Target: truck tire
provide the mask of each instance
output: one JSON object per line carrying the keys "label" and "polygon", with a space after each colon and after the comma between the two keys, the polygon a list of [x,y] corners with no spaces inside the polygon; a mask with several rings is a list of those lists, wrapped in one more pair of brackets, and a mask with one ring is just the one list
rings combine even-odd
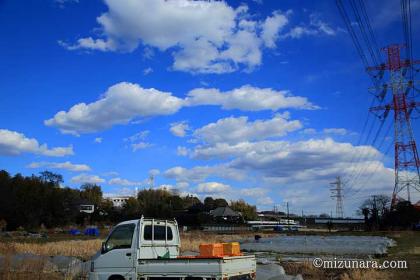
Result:
{"label": "truck tire", "polygon": [[119,275],[113,275],[109,277],[108,280],[125,280],[125,278],[123,276]]}

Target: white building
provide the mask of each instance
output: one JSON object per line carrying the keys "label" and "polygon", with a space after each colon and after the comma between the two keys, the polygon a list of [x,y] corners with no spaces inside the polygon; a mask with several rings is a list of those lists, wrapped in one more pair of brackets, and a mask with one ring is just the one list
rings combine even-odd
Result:
{"label": "white building", "polygon": [[129,198],[134,197],[132,196],[112,196],[105,198],[109,200],[113,203],[113,205],[114,207],[119,208],[123,207],[123,206]]}

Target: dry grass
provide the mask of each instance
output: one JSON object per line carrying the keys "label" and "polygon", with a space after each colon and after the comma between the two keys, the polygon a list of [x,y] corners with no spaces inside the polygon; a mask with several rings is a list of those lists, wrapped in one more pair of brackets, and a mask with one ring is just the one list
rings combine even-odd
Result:
{"label": "dry grass", "polygon": [[[25,253],[30,253],[43,256],[54,256],[58,255],[78,257],[85,260],[88,259],[97,252],[100,248],[102,240],[98,239],[93,239],[89,240],[72,240],[48,242],[44,243],[22,242],[18,242],[14,241],[10,242],[0,242],[0,254]],[[195,232],[181,233],[181,252],[192,251],[198,251],[200,243],[211,243],[232,241],[236,241],[252,235],[253,234],[240,234],[230,235],[226,234],[220,235],[201,232]]]}
{"label": "dry grass", "polygon": [[73,240],[49,242],[44,243],[22,242],[18,242],[14,241],[10,242],[0,242],[0,255],[5,256],[2,268],[0,270],[0,279],[10,280],[13,279],[22,280],[49,279],[53,280],[58,279],[77,279],[78,276],[72,271],[57,272],[55,267],[51,265],[47,258],[41,258],[25,259],[18,263],[11,262],[12,255],[19,253],[28,253],[43,256],[56,256],[58,255],[78,257],[85,260],[90,258],[100,248],[101,240],[97,239],[92,240]]}
{"label": "dry grass", "polygon": [[339,279],[342,280],[377,280],[375,279],[387,280],[391,279],[391,276],[389,272],[372,269],[366,269],[364,270],[352,270],[348,271],[341,275]]}
{"label": "dry grass", "polygon": [[420,255],[420,247],[415,247],[413,248],[408,252],[414,255]]}
{"label": "dry grass", "polygon": [[0,243],[0,254],[13,253],[30,253],[43,256],[54,256],[58,255],[78,257],[82,259],[88,259],[98,251],[101,245],[101,239],[94,239],[92,240],[75,240],[61,241],[42,243],[16,242],[4,243]]}
{"label": "dry grass", "polygon": [[282,264],[287,274],[294,275],[301,274],[304,280],[310,280],[330,279],[345,280],[378,280],[376,279],[387,280],[392,279],[390,272],[385,270],[369,269],[354,269],[350,270],[338,269],[329,269],[315,268],[311,262],[305,262],[301,263],[295,262],[286,262]]}
{"label": "dry grass", "polygon": [[[0,242],[0,254],[29,253],[44,256],[54,256],[58,255],[78,257],[85,260],[88,259],[97,252],[100,248],[102,240],[98,239],[92,239],[90,240],[72,240],[48,242],[44,243],[22,242],[18,242],[14,241],[10,242]],[[245,235],[219,235],[200,232],[190,232],[181,234],[181,249],[183,252],[188,251],[198,251],[199,244],[204,243],[209,243],[233,241],[242,239]]]}
{"label": "dry grass", "polygon": [[314,267],[311,262],[304,262],[300,263],[296,262],[282,262],[281,264],[285,270],[287,274],[292,275],[302,274],[303,279],[327,279],[326,271],[322,269]]}
{"label": "dry grass", "polygon": [[45,279],[49,279],[53,280],[58,279],[72,279],[75,277],[68,275],[64,275],[53,270],[48,266],[48,262],[42,259],[32,260],[26,260],[18,264],[12,266],[10,260],[10,256],[6,256],[4,265],[0,271],[0,279],[9,280],[24,280]]}

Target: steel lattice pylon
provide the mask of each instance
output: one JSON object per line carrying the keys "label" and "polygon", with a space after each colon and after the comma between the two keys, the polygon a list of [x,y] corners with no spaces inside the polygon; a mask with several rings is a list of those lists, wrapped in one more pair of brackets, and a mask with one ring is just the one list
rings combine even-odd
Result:
{"label": "steel lattice pylon", "polygon": [[343,193],[341,177],[339,176],[338,176],[335,182],[330,183],[330,185],[332,185],[336,186],[330,189],[332,193],[331,196],[332,198],[336,198],[336,218],[344,218],[343,203]]}
{"label": "steel lattice pylon", "polygon": [[395,172],[395,182],[391,206],[392,208],[396,205],[398,197],[405,193],[408,201],[411,201],[410,192],[414,190],[420,192],[420,176],[419,167],[420,163],[415,140],[411,126],[410,115],[412,110],[420,104],[407,94],[415,81],[407,81],[404,76],[404,72],[408,67],[412,67],[413,64],[419,64],[420,61],[401,60],[400,53],[402,45],[391,45],[384,49],[387,54],[388,62],[379,66],[369,67],[368,70],[379,70],[381,71],[388,70],[390,74],[390,81],[386,86],[392,90],[392,102],[382,106],[378,106],[370,108],[370,112],[384,111],[384,117],[388,114],[390,110],[394,110],[394,122]]}

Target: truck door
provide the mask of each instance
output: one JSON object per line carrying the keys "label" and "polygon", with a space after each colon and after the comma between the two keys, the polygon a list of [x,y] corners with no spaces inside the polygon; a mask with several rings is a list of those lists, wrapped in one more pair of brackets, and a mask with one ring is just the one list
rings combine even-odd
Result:
{"label": "truck door", "polygon": [[133,239],[134,234],[136,226],[133,222],[129,224],[123,224],[116,227],[109,236],[104,245],[102,249],[101,256],[95,263],[96,268],[105,268],[114,272],[117,273],[128,276],[135,272],[134,267],[136,257],[134,248],[136,247],[136,243]]}

